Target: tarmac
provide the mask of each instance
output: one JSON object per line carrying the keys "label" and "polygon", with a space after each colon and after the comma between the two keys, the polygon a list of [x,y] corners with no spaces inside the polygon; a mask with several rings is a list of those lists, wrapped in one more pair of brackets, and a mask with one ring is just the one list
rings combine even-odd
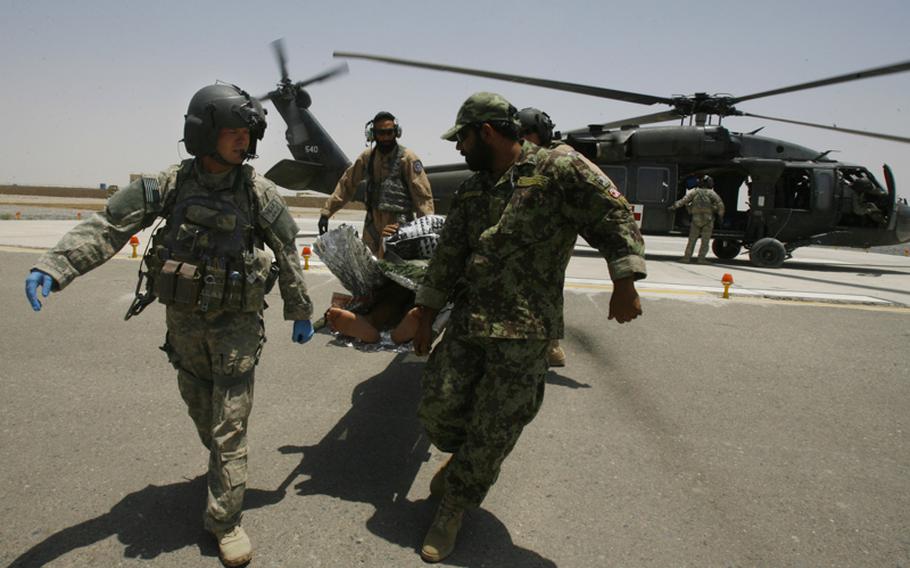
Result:
{"label": "tarmac", "polygon": [[[749,262],[747,252],[732,260],[718,260],[709,252],[709,265],[676,263],[685,247],[686,238],[665,236],[646,236],[646,258],[651,261],[648,278],[637,285],[640,293],[694,299],[717,298],[723,294],[722,276],[730,273],[734,282],[728,292],[734,298],[836,303],[872,306],[901,307],[910,306],[910,256],[879,254],[860,249],[809,247],[799,249],[778,269],[757,268]],[[0,246],[8,249],[45,249],[54,245],[78,220],[0,220]],[[612,288],[605,265],[598,252],[580,240],[567,270],[566,289],[607,290]],[[301,230],[298,239],[298,247],[313,243],[318,213],[316,209],[294,208],[292,212]],[[330,226],[347,223],[361,230],[363,211],[341,211],[332,218]],[[139,257],[153,232],[150,228],[138,234],[140,243],[137,253]],[[314,254],[308,261],[314,271],[326,270]],[[129,258],[133,252],[128,244],[117,255],[121,258]]]}
{"label": "tarmac", "polygon": [[[802,248],[779,270],[756,269],[745,258],[705,265],[676,263],[685,239],[647,236],[649,276],[639,283],[644,315],[622,326],[608,320],[610,283],[604,261],[582,243],[570,263],[565,300],[567,366],[548,372],[544,405],[522,436],[481,508],[468,512],[456,550],[442,565],[468,568],[734,566],[910,567],[910,423],[908,258],[849,250]],[[156,304],[126,323],[122,317],[132,298],[138,262],[129,248],[50,298],[40,313],[32,312],[23,294],[22,279],[43,248],[53,245],[74,221],[0,221],[0,298],[6,331],[0,335],[0,443],[5,457],[0,462],[0,566],[123,567],[220,566],[213,540],[202,528],[206,456],[176,389],[173,369],[159,349],[165,334],[163,306]],[[277,291],[271,292],[265,316],[268,339],[256,376],[256,401],[250,425],[250,478],[243,522],[255,545],[254,567],[424,567],[417,551],[436,504],[428,495],[428,482],[447,456],[430,445],[416,416],[424,359],[407,352],[366,352],[345,346],[323,331],[305,345],[292,344]],[[318,312],[341,286],[313,257],[305,281]],[[313,243],[316,211],[299,211],[300,246]],[[721,299],[720,277],[728,272],[736,279],[729,299]],[[359,223],[362,213],[344,213],[330,223]]]}

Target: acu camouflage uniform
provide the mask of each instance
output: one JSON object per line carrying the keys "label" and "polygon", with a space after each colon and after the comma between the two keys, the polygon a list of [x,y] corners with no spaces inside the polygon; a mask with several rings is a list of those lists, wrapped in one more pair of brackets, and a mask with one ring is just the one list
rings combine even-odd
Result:
{"label": "acu camouflage uniform", "polygon": [[[373,253],[378,254],[381,241],[382,230],[386,225],[398,223],[434,213],[434,206],[429,180],[417,155],[411,150],[396,143],[395,148],[384,154],[374,147],[366,149],[344,173],[338,182],[333,193],[326,201],[320,213],[325,216],[330,217],[358,195],[358,186],[369,185],[368,195],[358,196],[369,203],[362,238]],[[399,190],[402,195],[383,200],[382,189],[391,183],[394,191]],[[367,169],[371,169],[367,180]]]}
{"label": "acu camouflage uniform", "polygon": [[534,418],[543,400],[547,342],[563,335],[563,289],[566,269],[577,235],[581,235],[606,258],[612,280],[645,277],[644,244],[628,203],[604,174],[586,165],[575,152],[552,152],[525,142],[519,160],[497,181],[484,171],[466,180],[455,196],[435,254],[417,294],[416,303],[438,309],[451,297],[455,306],[444,337],[431,354],[423,376],[423,394],[418,413],[434,446],[455,454],[445,471],[446,496],[462,507],[478,506],[497,478],[502,462],[513,448],[524,426]]}
{"label": "acu camouflage uniform", "polygon": [[674,203],[670,208],[674,210],[685,205],[691,215],[691,220],[689,236],[683,260],[690,261],[696,241],[701,237],[701,244],[698,256],[700,262],[706,258],[713,229],[715,215],[722,218],[725,212],[724,203],[718,194],[712,189],[704,187],[697,187],[689,192],[682,198]]}
{"label": "acu camouflage uniform", "polygon": [[[166,306],[167,337],[163,348],[178,372],[178,386],[202,442],[209,451],[207,508],[204,520],[207,530],[221,535],[240,523],[247,472],[247,426],[253,400],[254,370],[265,341],[263,319],[265,281],[271,261],[259,243],[248,257],[238,289],[244,292],[234,295],[234,282],[225,280],[223,266],[216,287],[202,287],[202,294],[208,293],[205,311],[198,302]],[[161,202],[172,205],[163,211],[147,201],[141,178],[117,192],[108,202],[106,209],[72,229],[56,246],[41,257],[34,268],[50,274],[62,290],[70,281],[109,260],[127,243],[130,236],[151,225],[162,214],[169,221],[177,217],[174,205],[187,201],[229,203],[244,215],[244,227],[257,242],[267,244],[273,251],[280,270],[278,278],[286,320],[310,319],[312,309],[293,240],[298,230],[275,186],[246,164],[219,175],[204,172],[192,159],[155,176],[161,189]],[[178,230],[196,230],[188,213]],[[206,265],[205,274],[217,275],[220,267]]]}

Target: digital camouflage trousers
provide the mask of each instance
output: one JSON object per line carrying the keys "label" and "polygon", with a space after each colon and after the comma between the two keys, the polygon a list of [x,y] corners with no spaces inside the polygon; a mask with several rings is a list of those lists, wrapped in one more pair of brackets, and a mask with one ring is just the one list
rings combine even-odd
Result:
{"label": "digital camouflage trousers", "polygon": [[450,328],[431,354],[422,377],[422,396],[418,413],[430,440],[439,450],[454,453],[445,471],[446,494],[462,507],[478,507],[498,477],[502,463],[514,447],[523,429],[536,415],[543,401],[547,364],[545,356],[549,341],[545,339],[503,339],[467,337]]}
{"label": "digital camouflage trousers", "polygon": [[689,235],[684,257],[687,260],[691,259],[697,239],[701,238],[701,244],[698,255],[698,259],[705,259],[709,249],[711,236],[713,231],[714,219],[713,215],[697,214],[693,214],[690,226]]}
{"label": "digital camouflage trousers", "polygon": [[204,522],[205,528],[216,535],[227,532],[240,523],[247,476],[247,426],[253,403],[254,372],[264,341],[264,328],[261,313],[228,312],[219,310],[205,313],[169,306],[167,310],[167,338],[163,348],[178,372],[178,387],[203,444],[209,451],[207,480],[208,494]]}

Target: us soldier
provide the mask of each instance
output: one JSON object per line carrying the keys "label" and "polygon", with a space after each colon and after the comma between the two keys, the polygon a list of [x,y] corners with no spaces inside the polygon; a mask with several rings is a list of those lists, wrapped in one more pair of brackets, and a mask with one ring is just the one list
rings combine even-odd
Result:
{"label": "us soldier", "polygon": [[864,177],[857,177],[850,186],[853,192],[852,206],[854,214],[861,219],[865,217],[869,219],[877,225],[885,225],[886,221],[883,215],[882,211],[876,203],[883,197],[887,195],[887,191],[880,187],[875,185],[872,181]]}
{"label": "us soldier", "polygon": [[701,244],[698,256],[698,264],[707,264],[706,258],[713,229],[715,215],[722,219],[725,211],[723,202],[719,195],[713,190],[714,184],[713,177],[704,174],[698,181],[698,186],[673,204],[667,209],[673,211],[685,205],[691,215],[691,221],[688,241],[682,262],[690,262],[696,241],[701,237]]}
{"label": "us soldier", "polygon": [[[265,342],[263,316],[266,280],[277,272],[286,320],[294,320],[292,340],[303,344],[312,336],[311,305],[295,247],[296,225],[274,185],[242,162],[255,156],[257,141],[262,139],[266,127],[265,112],[257,101],[235,85],[219,84],[204,87],[192,97],[185,119],[184,143],[193,157],[156,175],[141,177],[109,198],[106,209],[75,227],[37,261],[26,279],[26,294],[35,312],[41,309],[37,288],[46,298],[51,290],[61,291],[74,279],[112,258],[134,234],[163,216],[166,224],[154,234],[151,250],[144,259],[148,270],[147,294],[138,294],[126,318],[138,313],[156,297],[166,305],[167,336],[163,348],[177,371],[178,387],[203,443],[209,451],[207,506],[203,525],[218,541],[220,556],[227,566],[239,566],[252,559],[251,542],[240,524],[247,473],[247,427],[253,400],[254,370]],[[274,251],[276,269],[271,269],[272,262],[262,244]]]}
{"label": "us soldier", "polygon": [[376,142],[375,147],[367,148],[345,172],[321,210],[318,228],[320,235],[328,230],[328,219],[357,195],[365,201],[367,209],[362,238],[375,256],[380,257],[383,231],[394,232],[398,224],[409,221],[416,217],[434,214],[434,207],[429,180],[417,155],[397,142],[402,132],[397,120],[391,113],[382,111],[366,124],[365,135],[368,143]]}
{"label": "us soldier", "polygon": [[[531,106],[518,111],[518,118],[520,125],[520,134],[522,138],[534,144],[561,154],[573,154],[593,169],[600,170],[597,166],[592,163],[584,156],[576,151],[570,146],[561,140],[554,138],[554,131],[555,125],[548,114]],[[561,367],[566,365],[566,353],[559,343],[559,339],[552,339],[548,347],[547,354],[547,359],[549,367]]]}
{"label": "us soldier", "polygon": [[445,335],[430,357],[422,379],[422,398],[417,412],[434,446],[453,455],[432,479],[430,491],[443,497],[420,551],[424,560],[436,563],[452,553],[465,509],[479,506],[499,474],[500,466],[514,446],[524,426],[532,420],[542,403],[546,370],[545,354],[550,341],[563,333],[563,291],[565,272],[576,237],[580,234],[605,257],[614,286],[608,318],[626,323],[642,313],[634,281],[645,277],[644,244],[628,203],[603,173],[590,167],[576,155],[549,151],[519,140],[517,110],[498,94],[476,92],[460,108],[455,125],[442,135],[456,144],[474,174],[457,191],[438,244],[416,296],[419,324],[414,343],[417,354],[429,353],[432,322],[436,313],[450,297],[455,302]]}

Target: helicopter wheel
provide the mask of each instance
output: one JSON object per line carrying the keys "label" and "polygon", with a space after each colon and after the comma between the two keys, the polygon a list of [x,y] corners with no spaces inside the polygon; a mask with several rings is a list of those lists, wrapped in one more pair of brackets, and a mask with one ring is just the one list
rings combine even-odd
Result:
{"label": "helicopter wheel", "polygon": [[786,249],[783,243],[776,239],[767,237],[758,240],[752,246],[750,250],[750,261],[755,265],[761,267],[777,268],[781,266],[786,258],[787,254]]}
{"label": "helicopter wheel", "polygon": [[733,239],[715,238],[712,243],[712,251],[717,258],[725,260],[729,260],[738,256],[742,249],[741,242]]}

